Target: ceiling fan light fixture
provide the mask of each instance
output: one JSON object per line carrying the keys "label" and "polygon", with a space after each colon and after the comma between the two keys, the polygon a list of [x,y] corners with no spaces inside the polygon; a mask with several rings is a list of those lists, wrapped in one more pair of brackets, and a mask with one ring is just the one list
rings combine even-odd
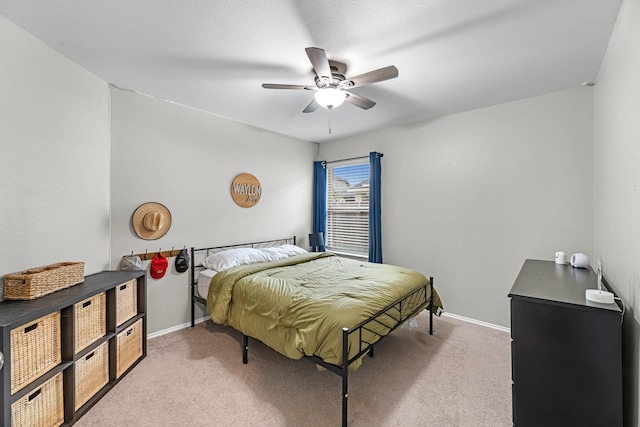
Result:
{"label": "ceiling fan light fixture", "polygon": [[331,109],[339,106],[343,103],[346,98],[347,94],[346,92],[338,89],[332,88],[325,88],[319,90],[315,92],[314,97],[317,102],[324,108]]}

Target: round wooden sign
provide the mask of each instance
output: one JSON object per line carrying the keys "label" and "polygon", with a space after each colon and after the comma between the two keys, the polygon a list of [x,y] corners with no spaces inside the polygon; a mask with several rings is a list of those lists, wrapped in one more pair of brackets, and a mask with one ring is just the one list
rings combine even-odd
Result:
{"label": "round wooden sign", "polygon": [[247,173],[243,173],[236,176],[233,180],[231,186],[231,195],[235,203],[241,207],[246,208],[250,208],[257,204],[260,199],[262,190],[260,183],[256,177]]}

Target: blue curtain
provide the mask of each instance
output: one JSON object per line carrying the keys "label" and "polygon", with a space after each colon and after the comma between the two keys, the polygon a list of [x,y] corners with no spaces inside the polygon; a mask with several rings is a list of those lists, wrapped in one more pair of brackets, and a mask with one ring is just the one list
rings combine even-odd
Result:
{"label": "blue curtain", "polygon": [[375,152],[371,152],[369,156],[370,162],[370,185],[369,208],[369,255],[368,262],[382,263],[382,247],[381,224],[381,161],[382,153]]}
{"label": "blue curtain", "polygon": [[[313,189],[313,233],[322,232],[326,238],[326,161],[316,161],[314,164]],[[325,246],[320,247],[320,251],[325,251]]]}

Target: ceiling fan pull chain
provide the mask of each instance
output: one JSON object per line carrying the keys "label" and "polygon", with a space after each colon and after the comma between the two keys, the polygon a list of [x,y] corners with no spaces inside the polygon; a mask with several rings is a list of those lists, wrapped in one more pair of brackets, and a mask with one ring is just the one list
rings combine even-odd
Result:
{"label": "ceiling fan pull chain", "polygon": [[331,133],[331,109],[329,109],[328,112],[328,131],[330,135]]}

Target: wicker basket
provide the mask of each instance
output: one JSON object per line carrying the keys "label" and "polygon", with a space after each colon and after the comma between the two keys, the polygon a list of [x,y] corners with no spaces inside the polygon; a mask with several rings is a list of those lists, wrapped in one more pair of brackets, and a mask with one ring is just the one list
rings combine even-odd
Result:
{"label": "wicker basket", "polygon": [[62,262],[46,266],[32,269],[16,273],[9,274],[5,276],[4,294],[4,299],[19,300],[31,300],[56,291],[66,288],[84,281],[84,262]]}
{"label": "wicker basket", "polygon": [[11,412],[12,426],[60,426],[64,421],[63,382],[62,373],[59,373],[47,381],[39,388],[28,394],[16,401],[11,406]]}
{"label": "wicker basket", "polygon": [[116,363],[116,377],[118,378],[135,362],[143,355],[142,342],[142,319],[138,319],[134,324],[127,328],[117,335],[116,348],[117,346]]}
{"label": "wicker basket", "polygon": [[118,286],[115,288],[116,298],[116,325],[118,326],[135,316],[137,313],[137,279],[133,279]]}
{"label": "wicker basket", "polygon": [[105,342],[86,355],[75,363],[75,409],[76,411],[109,382],[108,344],[108,342]]}
{"label": "wicker basket", "polygon": [[74,351],[77,353],[106,334],[106,307],[105,305],[106,297],[104,292],[79,302],[74,305],[75,337],[75,342]]}
{"label": "wicker basket", "polygon": [[56,311],[33,321],[11,330],[10,335],[11,359],[11,391],[12,395],[57,365],[61,363],[61,351],[60,312]]}

